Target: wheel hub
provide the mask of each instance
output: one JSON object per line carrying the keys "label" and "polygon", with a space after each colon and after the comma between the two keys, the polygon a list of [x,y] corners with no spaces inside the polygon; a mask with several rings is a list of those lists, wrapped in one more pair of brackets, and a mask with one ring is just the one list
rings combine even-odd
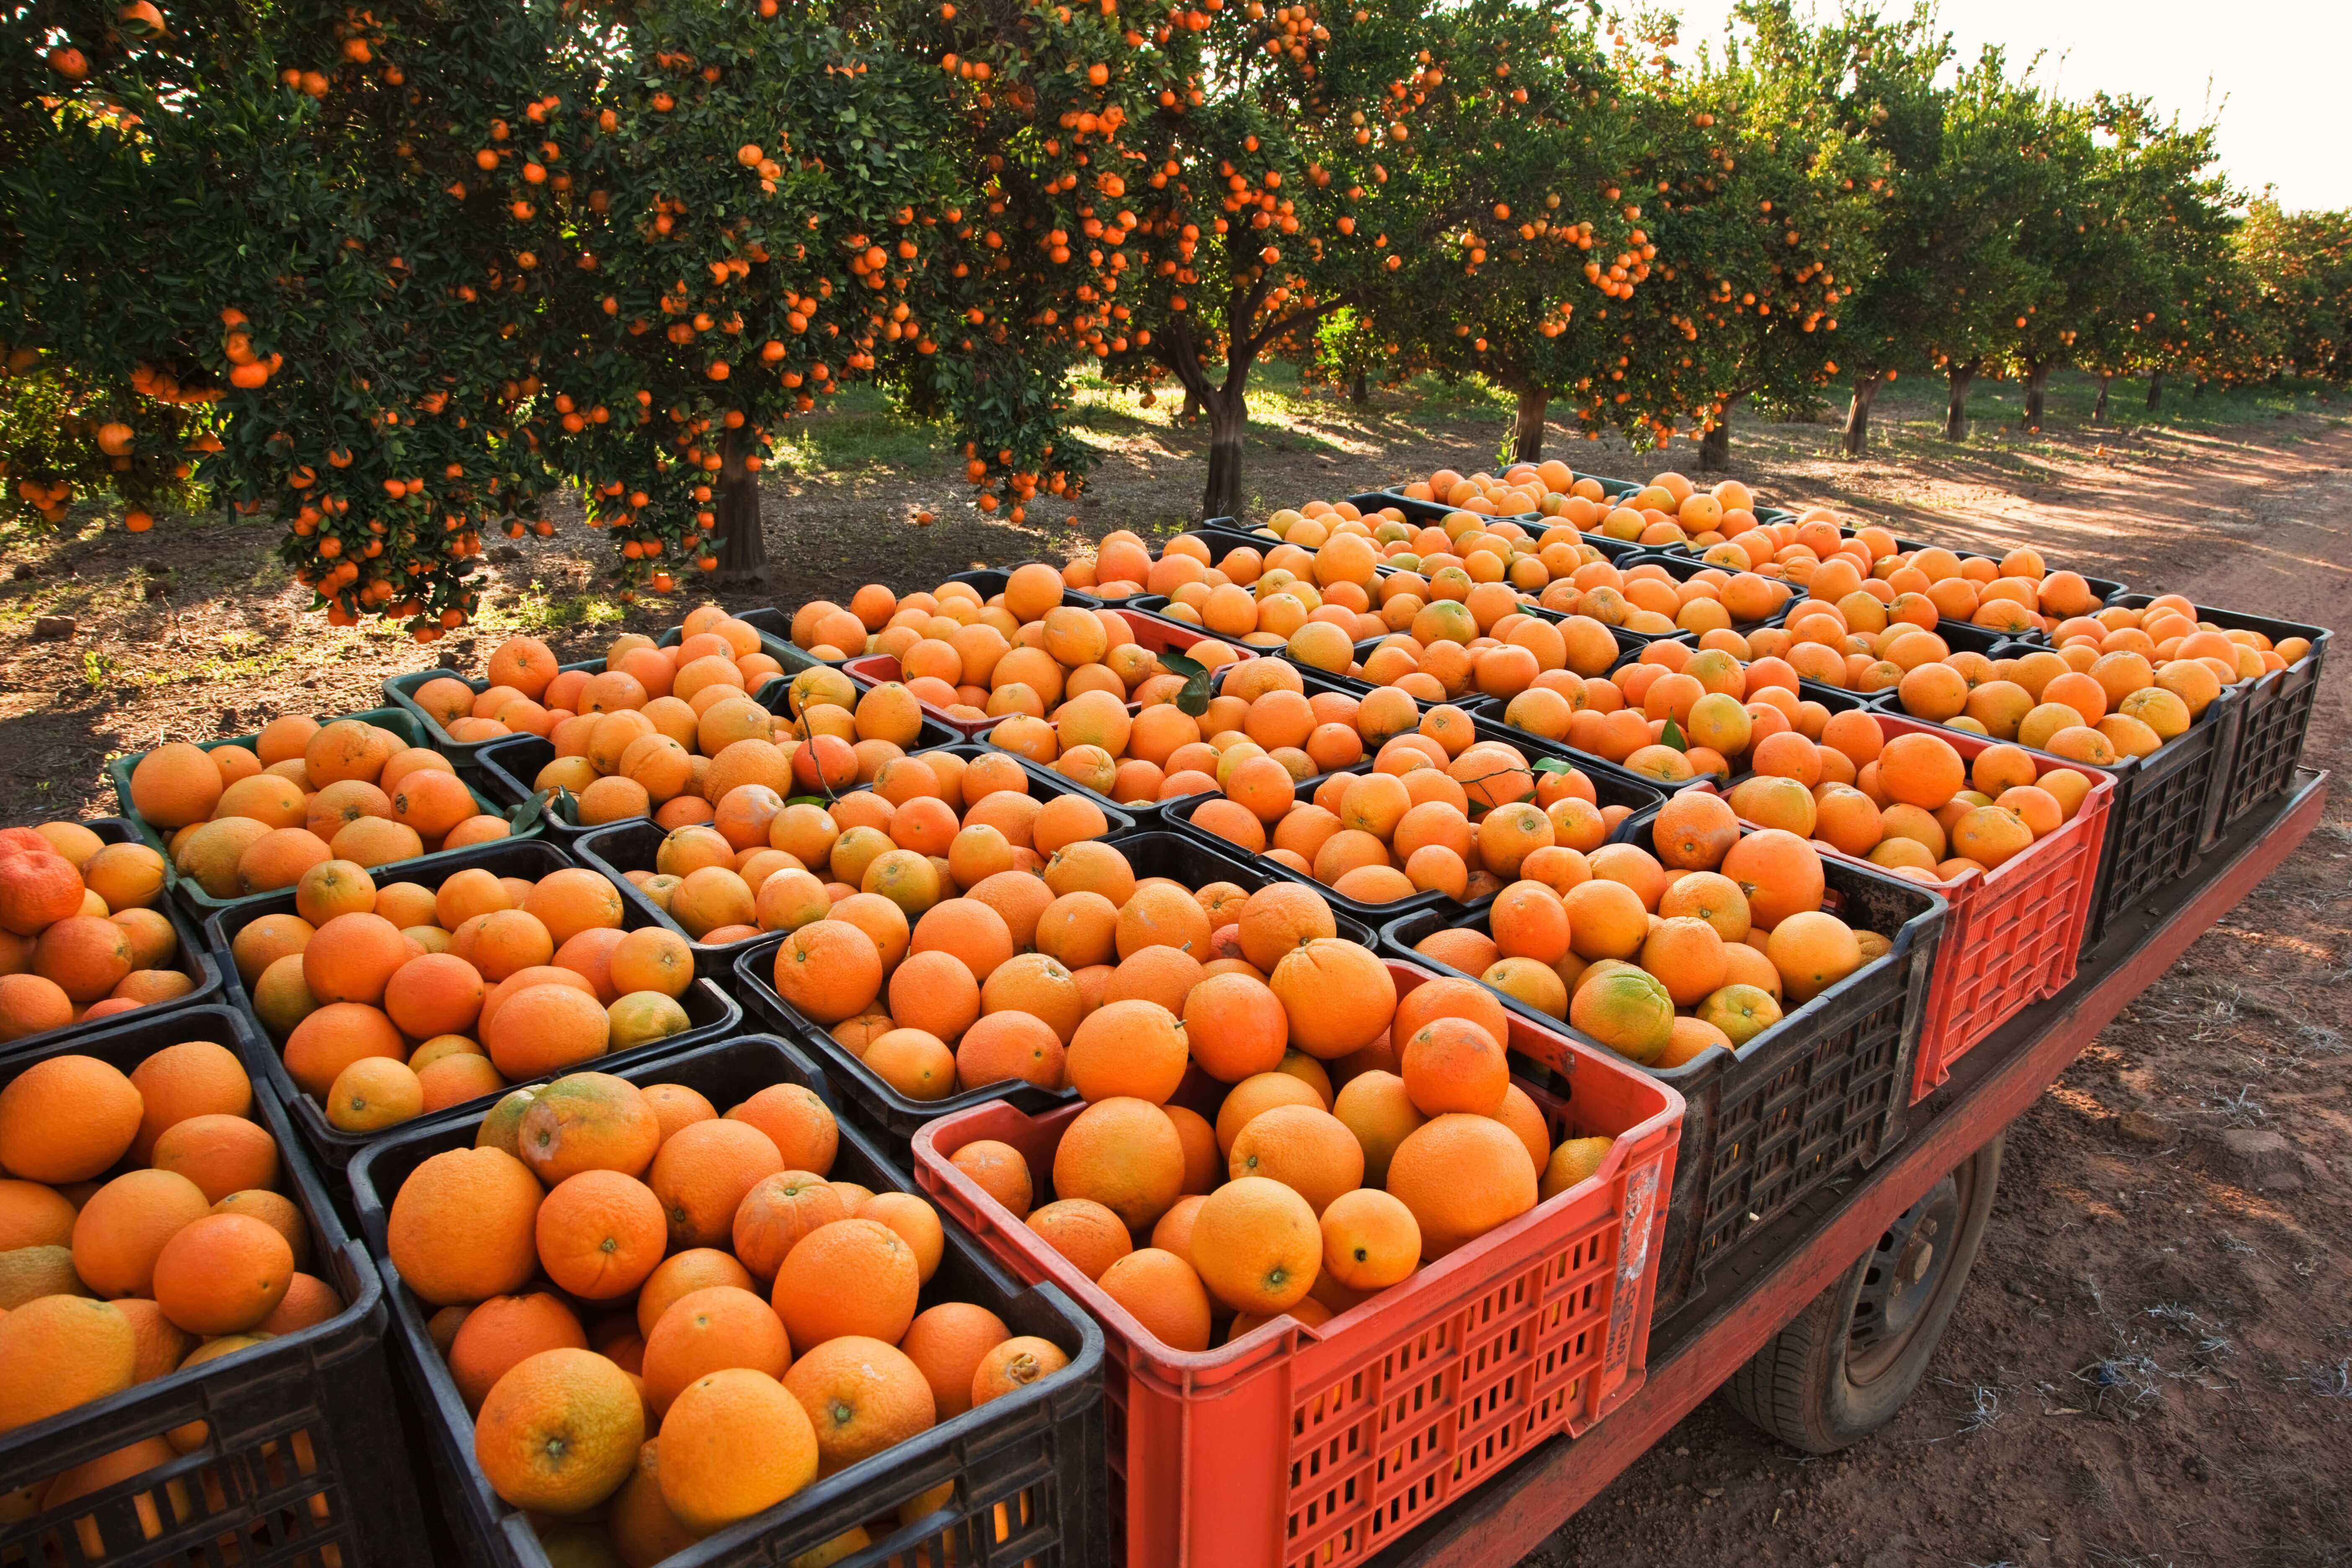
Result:
{"label": "wheel hub", "polygon": [[1946,1266],[1962,1212],[1962,1195],[1953,1176],[1948,1175],[1887,1227],[1868,1260],[1865,1276],[1852,1315],[1847,1343],[1847,1373],[1852,1382],[1863,1384],[1894,1363],[1946,1279]]}

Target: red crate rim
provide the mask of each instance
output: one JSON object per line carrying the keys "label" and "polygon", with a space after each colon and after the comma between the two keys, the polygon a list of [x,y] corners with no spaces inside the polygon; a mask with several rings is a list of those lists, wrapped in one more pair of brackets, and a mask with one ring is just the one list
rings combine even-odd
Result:
{"label": "red crate rim", "polygon": [[[1172,1350],[1048,1245],[1023,1248],[1058,1284],[1136,1352],[1142,1370],[1189,1388],[1222,1384],[1291,1353],[1299,1342],[1320,1342],[1374,1331],[1379,1312],[1411,1309],[1412,1327],[1394,1331],[1416,1334],[1428,1317],[1477,1296],[1487,1286],[1466,1277],[1538,1223],[1615,1180],[1634,1152],[1664,1133],[1677,1132],[1685,1112],[1685,1100],[1675,1089],[1597,1048],[1515,1016],[1510,1022],[1558,1042],[1583,1070],[1603,1071],[1658,1105],[1649,1117],[1613,1137],[1612,1152],[1591,1176],[1507,1223],[1318,1327],[1304,1324],[1286,1311],[1236,1341],[1195,1353]],[[1011,1113],[1036,1122],[1077,1115],[1079,1104],[1032,1116],[1001,1103],[980,1106],[927,1123],[911,1141],[919,1184],[949,1188],[1009,1234],[1028,1228],[938,1151],[938,1134]],[[1435,972],[1392,959],[1384,960],[1393,977],[1418,984],[1441,977]],[[1650,1226],[1651,1252],[1663,1233],[1664,1188]]]}

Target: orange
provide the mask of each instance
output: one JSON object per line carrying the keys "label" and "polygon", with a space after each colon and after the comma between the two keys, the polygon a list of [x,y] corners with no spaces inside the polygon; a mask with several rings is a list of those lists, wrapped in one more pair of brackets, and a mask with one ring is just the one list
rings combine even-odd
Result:
{"label": "orange", "polygon": [[782,1321],[765,1300],[749,1290],[732,1286],[715,1286],[690,1292],[667,1306],[644,1342],[644,1379],[645,1399],[657,1415],[666,1415],[684,1389],[709,1373],[731,1367],[748,1368],[780,1378],[791,1360],[791,1347]]}
{"label": "orange", "polygon": [[1055,1154],[1054,1186],[1062,1197],[1091,1200],[1111,1210],[1130,1230],[1146,1229],[1181,1194],[1186,1160],[1181,1135],[1157,1101],[1126,1096],[1097,1100],[1068,1124]]}
{"label": "orange", "polygon": [[1454,1113],[1438,1116],[1407,1136],[1395,1151],[1389,1169],[1388,1189],[1408,1207],[1421,1229],[1423,1256],[1438,1258],[1535,1206],[1537,1179],[1520,1139],[1501,1122],[1484,1117]]}
{"label": "orange", "polygon": [[763,1178],[744,1195],[730,1223],[734,1252],[759,1280],[772,1281],[794,1245],[822,1226],[851,1216],[840,1193],[822,1177],[804,1171],[789,1170]]}
{"label": "orange", "polygon": [[1425,1117],[1458,1110],[1490,1117],[1498,1113],[1510,1081],[1503,1045],[1486,1026],[1462,1017],[1436,1016],[1406,1037],[1401,1050],[1402,1076],[1412,1105]]}
{"label": "orange", "polygon": [[540,1352],[517,1363],[493,1384],[475,1421],[475,1458],[496,1494],[512,1506],[560,1515],[581,1513],[604,1501],[627,1479],[645,1433],[644,1404],[635,1382],[611,1361],[586,1349],[568,1347]]}
{"label": "orange", "polygon": [[1275,1107],[1251,1119],[1236,1134],[1228,1155],[1228,1172],[1233,1177],[1259,1176],[1276,1181],[1298,1193],[1318,1215],[1337,1196],[1361,1184],[1364,1168],[1363,1150],[1349,1128],[1330,1113],[1317,1107],[1290,1105]]}
{"label": "orange", "polygon": [[1036,1336],[1018,1336],[990,1349],[974,1373],[971,1393],[972,1404],[977,1406],[1025,1388],[1067,1366],[1067,1356],[1054,1343]]}
{"label": "orange", "polygon": [[769,1085],[727,1112],[727,1120],[749,1124],[765,1133],[790,1168],[823,1173],[830,1173],[838,1145],[838,1127],[832,1111],[813,1090],[800,1084],[781,1083]]}
{"label": "orange", "polygon": [[1286,954],[1313,939],[1336,937],[1338,927],[1330,907],[1318,891],[1292,882],[1274,882],[1249,896],[1236,919],[1244,956],[1261,973],[1271,973]]}
{"label": "orange", "polygon": [[477,1412],[498,1380],[522,1361],[545,1350],[588,1347],[586,1332],[569,1307],[554,1295],[542,1291],[527,1295],[493,1297],[470,1310],[447,1352],[448,1367],[469,1412]]}
{"label": "orange", "polygon": [[1748,898],[1751,920],[1757,928],[1769,931],[1790,914],[1820,908],[1824,884],[1819,854],[1807,841],[1783,830],[1768,829],[1746,835],[1727,856],[1721,870]]}
{"label": "orange", "polygon": [[1160,1342],[1180,1352],[1197,1352],[1209,1348],[1212,1310],[1207,1292],[1187,1259],[1152,1246],[1132,1252],[1110,1265],[1098,1282],[1105,1293]]}
{"label": "orange", "polygon": [[110,1305],[74,1295],[48,1295],[23,1303],[0,1320],[0,1432],[8,1432],[131,1387],[136,1372],[137,1335],[131,1319]]}
{"label": "orange", "polygon": [[839,919],[826,919],[804,925],[788,934],[777,952],[773,973],[775,988],[787,1004],[821,1024],[830,1025],[857,1015],[870,1005],[882,990],[883,964],[875,941],[856,926]]}
{"label": "orange", "polygon": [[1029,1228],[1066,1258],[1085,1279],[1095,1280],[1119,1258],[1132,1250],[1132,1242],[1127,1226],[1118,1215],[1098,1202],[1084,1198],[1061,1198],[1035,1210],[1025,1218]]}
{"label": "orange", "polygon": [[94,1058],[70,1054],[47,1058],[26,1068],[0,1090],[0,1162],[13,1176],[59,1185],[89,1180],[113,1165],[131,1146],[143,1122],[143,1107],[140,1092],[120,1070]]}
{"label": "orange", "polygon": [[1808,1000],[1859,968],[1863,961],[1855,932],[1836,916],[1818,911],[1803,911],[1792,914],[1774,927],[1767,942],[1767,954],[1781,976],[1789,996],[1798,1002]]}
{"label": "orange", "polygon": [[895,1344],[913,1319],[920,1287],[919,1266],[913,1250],[891,1229],[877,1221],[852,1217],[822,1226],[794,1246],[779,1270],[772,1300],[795,1346],[814,1346],[842,1335],[865,1335]]}
{"label": "orange", "polygon": [[1388,1192],[1367,1188],[1340,1194],[1324,1211],[1319,1221],[1323,1243],[1322,1272],[1352,1290],[1377,1290],[1402,1281],[1417,1268],[1422,1251],[1421,1229],[1410,1207]]}
{"label": "orange", "polygon": [[564,1178],[545,1196],[535,1220],[536,1247],[550,1279],[572,1295],[587,1300],[613,1300],[634,1292],[661,1260],[667,1246],[667,1225],[660,1203],[642,1182],[618,1171],[593,1169]]}
{"label": "orange", "polygon": [[1014,1216],[1024,1221],[1028,1217],[1033,1198],[1033,1180],[1024,1160],[1012,1146],[992,1140],[981,1140],[964,1145],[952,1153],[950,1163]]}
{"label": "orange", "polygon": [[395,1197],[388,1223],[388,1250],[406,1282],[421,1298],[436,1304],[478,1300],[515,1289],[537,1268],[535,1219],[542,1191],[522,1162],[495,1149],[447,1151],[433,1156],[411,1173]]}
{"label": "orange", "polygon": [[153,1274],[153,1297],[170,1321],[187,1332],[210,1336],[240,1333],[257,1326],[276,1307],[285,1294],[294,1269],[290,1247],[278,1232],[259,1220],[235,1215],[207,1215],[175,1231],[156,1257]]}
{"label": "orange", "polygon": [[1320,1269],[1321,1234],[1314,1210],[1297,1192],[1265,1177],[1244,1175],[1207,1195],[1195,1218],[1190,1242],[1191,1258],[1206,1288],[1219,1300],[1233,1310],[1265,1314],[1283,1311],[1306,1297]]}
{"label": "orange", "polygon": [[762,1179],[786,1168],[775,1143],[766,1133],[742,1121],[719,1120],[691,1123],[660,1143],[646,1181],[665,1210],[672,1248],[713,1247],[731,1239],[732,1219],[746,1194]]}
{"label": "orange", "polygon": [[1068,1083],[1090,1102],[1115,1097],[1133,1097],[1158,1105],[1171,1096],[1181,1080],[1189,1058],[1181,1023],[1169,1009],[1153,1001],[1111,1001],[1084,1017],[1070,1041],[1066,1063]]}
{"label": "orange", "polygon": [[945,1421],[971,1408],[972,1379],[981,1363],[989,1352],[1013,1336],[997,1314],[968,1302],[947,1301],[922,1311],[910,1325],[898,1348],[912,1362],[931,1388],[937,1416]]}
{"label": "orange", "polygon": [[1192,1057],[1212,1079],[1234,1084],[1256,1073],[1270,1071],[1280,1064],[1288,1040],[1288,1020],[1281,1001],[1265,983],[1246,974],[1228,973],[1208,977],[1191,989],[1182,1005],[1182,1039]]}
{"label": "orange", "polygon": [[[1290,1046],[1319,1059],[1334,1059],[1367,1047],[1386,1033],[1396,1005],[1396,987],[1386,964],[1367,948],[1335,938],[1316,938],[1285,951],[1271,971],[1269,984],[1288,1016]],[[1242,921],[1245,952],[1250,941],[1246,907]]]}
{"label": "orange", "polygon": [[800,1403],[815,1435],[820,1474],[833,1473],[930,1428],[937,1421],[935,1400],[921,1370],[892,1342],[852,1333],[818,1344],[804,1352],[783,1377],[784,1389]]}

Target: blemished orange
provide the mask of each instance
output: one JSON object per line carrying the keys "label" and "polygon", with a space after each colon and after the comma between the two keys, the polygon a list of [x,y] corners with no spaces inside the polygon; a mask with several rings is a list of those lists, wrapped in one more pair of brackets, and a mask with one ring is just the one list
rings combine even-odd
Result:
{"label": "blemished orange", "polygon": [[803,1171],[789,1170],[761,1178],[744,1196],[732,1217],[731,1237],[735,1254],[759,1280],[772,1281],[794,1245],[819,1227],[851,1215],[839,1192],[820,1175]]}
{"label": "blemished orange", "polygon": [[569,1516],[604,1502],[627,1479],[645,1433],[644,1403],[635,1382],[611,1361],[588,1350],[569,1347],[541,1352],[519,1363],[492,1386],[475,1422],[475,1453],[485,1477],[500,1498],[516,1507]]}
{"label": "blemished orange", "polygon": [[1011,1145],[993,1140],[977,1140],[960,1148],[951,1154],[950,1163],[1020,1221],[1028,1219],[1034,1196],[1034,1182],[1024,1159]]}
{"label": "blemished orange", "polygon": [[971,1394],[975,1407],[1027,1387],[1068,1366],[1067,1355],[1050,1342],[1036,1336],[1017,1336],[994,1346],[984,1355],[974,1374]]}
{"label": "blemished orange", "polygon": [[1097,1279],[1105,1269],[1133,1248],[1129,1232],[1117,1214],[1099,1203],[1085,1198],[1060,1198],[1032,1212],[1026,1218],[1027,1226],[1070,1262],[1086,1279]]}
{"label": "blemished orange", "polygon": [[817,1441],[820,1474],[829,1474],[881,1452],[933,1426],[938,1417],[929,1384],[917,1365],[892,1342],[852,1333],[837,1337],[806,1350],[783,1376],[783,1385],[807,1414]]}

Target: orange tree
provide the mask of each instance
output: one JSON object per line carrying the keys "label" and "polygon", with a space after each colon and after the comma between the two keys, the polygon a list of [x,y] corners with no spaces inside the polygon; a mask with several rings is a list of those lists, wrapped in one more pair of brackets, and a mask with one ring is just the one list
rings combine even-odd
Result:
{"label": "orange tree", "polygon": [[[2251,204],[2237,248],[2246,273],[2263,297],[2275,342],[2275,368],[2290,374],[2323,379],[2340,385],[2352,381],[2352,212],[2287,213],[2267,194]],[[2216,301],[2215,309],[2229,309],[2227,301]]]}
{"label": "orange tree", "polygon": [[1733,41],[1720,59],[1705,53],[1696,71],[1650,74],[1633,104],[1647,128],[1631,180],[1650,205],[1649,226],[1660,259],[1633,303],[1623,345],[1655,405],[1701,429],[1700,466],[1719,468],[1727,459],[1731,413],[1751,395],[1785,405],[1810,403],[1837,373],[1841,309],[1877,271],[1876,195],[1884,187],[1889,161],[1863,132],[1844,125],[1814,80],[1799,71],[1769,68]]}
{"label": "orange tree", "polygon": [[[989,67],[992,100],[1027,127],[1001,177],[1007,277],[1029,279],[1019,305],[1119,381],[1176,380],[1208,419],[1211,447],[1202,514],[1229,516],[1243,503],[1241,454],[1250,374],[1266,353],[1306,353],[1323,321],[1342,310],[1370,312],[1374,299],[1442,246],[1457,271],[1483,245],[1456,249],[1465,225],[1493,223],[1496,205],[1549,217],[1528,147],[1559,143],[1563,112],[1599,101],[1589,54],[1537,6],[1491,0],[1436,11],[1395,0],[1337,6],[1196,0],[1124,12],[1114,6],[1039,7],[987,0],[955,11],[948,65]],[[1504,167],[1460,182],[1461,151],[1474,146]]]}
{"label": "orange tree", "polygon": [[495,232],[447,222],[425,153],[444,124],[476,114],[486,95],[530,78],[547,51],[542,20],[518,10],[480,24],[424,10],[362,12],[321,5],[250,9],[205,1],[181,7],[35,5],[0,53],[0,145],[6,147],[6,223],[0,226],[0,338],[12,343],[11,363],[68,416],[50,434],[16,426],[7,465],[9,501],[54,522],[76,495],[110,488],[137,531],[194,479],[244,513],[272,513],[289,528],[280,554],[341,621],[366,611],[401,614],[425,634],[462,620],[473,599],[467,576],[482,529],[510,514],[532,515],[559,476],[511,435],[530,371],[524,345],[459,302],[512,266]]}
{"label": "orange tree", "polygon": [[1402,363],[1450,377],[1481,374],[1515,399],[1511,448],[1515,461],[1538,458],[1552,399],[1573,396],[1589,434],[1612,426],[1645,430],[1658,411],[1629,376],[1622,349],[1637,290],[1649,286],[1657,256],[1631,174],[1642,127],[1625,102],[1625,86],[1589,26],[1572,25],[1559,14],[1505,9],[1466,14],[1433,71],[1446,84],[1459,78],[1468,89],[1421,106],[1414,180],[1441,220],[1434,237],[1404,252],[1386,280],[1364,297],[1363,316]]}
{"label": "orange tree", "polygon": [[591,15],[558,5],[401,6],[191,9],[110,25],[63,5],[0,52],[9,221],[0,231],[0,342],[22,375],[10,405],[63,416],[8,421],[7,505],[55,521],[76,495],[112,489],[136,529],[188,484],[288,527],[281,554],[335,620],[393,614],[426,639],[471,613],[473,560],[488,530],[551,531],[543,503],[569,486],[616,539],[623,583],[666,588],[675,563],[758,563],[756,467],[784,421],[848,380],[877,379],[957,426],[985,505],[1032,479],[1054,448],[1061,363],[976,258],[988,252],[966,221],[1000,153],[903,25],[932,26],[931,14],[679,1]]}

